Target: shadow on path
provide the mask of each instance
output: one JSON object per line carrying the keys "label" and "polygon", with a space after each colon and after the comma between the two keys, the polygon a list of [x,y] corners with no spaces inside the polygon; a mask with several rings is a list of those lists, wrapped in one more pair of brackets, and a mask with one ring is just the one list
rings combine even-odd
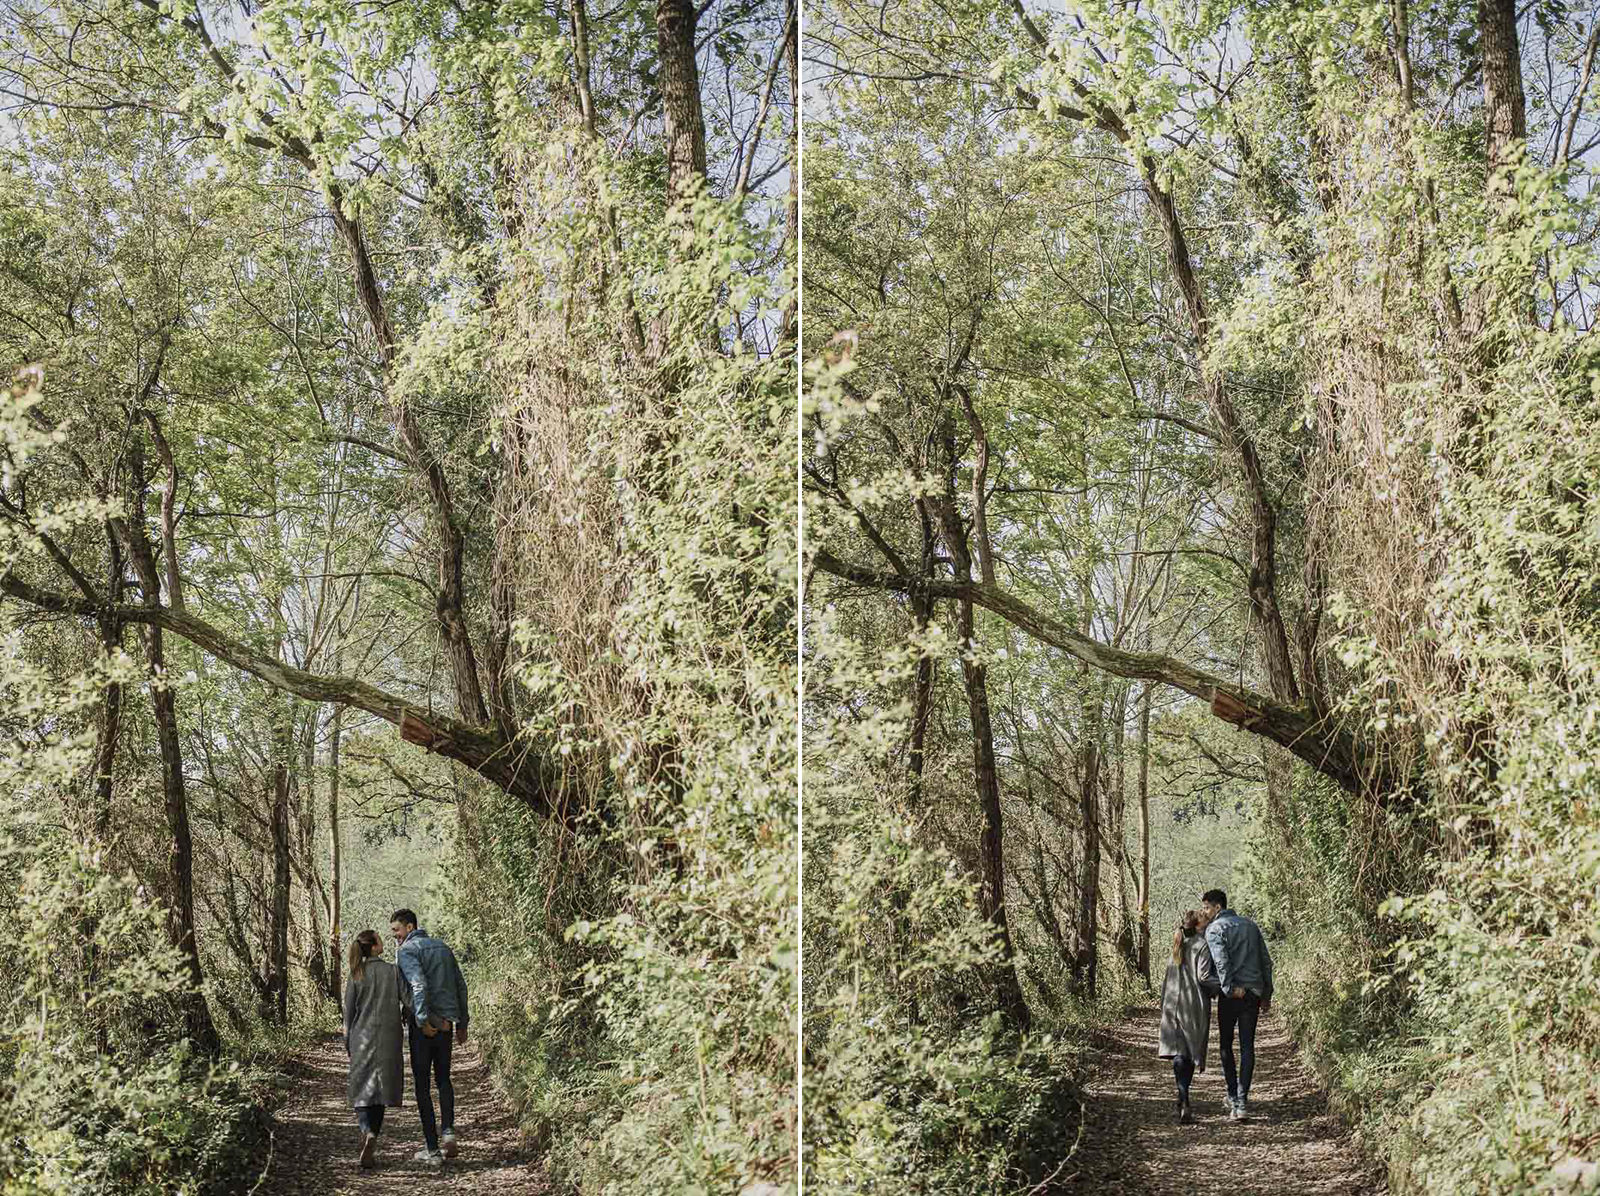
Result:
{"label": "shadow on path", "polygon": [[411,1159],[424,1143],[408,1072],[404,1106],[387,1110],[373,1170],[363,1171],[356,1167],[361,1138],[346,1098],[347,1061],[341,1040],[335,1035],[299,1054],[291,1065],[292,1091],[276,1115],[277,1128],[270,1171],[257,1196],[334,1196],[452,1193],[459,1196],[500,1193],[510,1196],[547,1196],[551,1190],[541,1164],[530,1158],[508,1104],[493,1085],[476,1048],[458,1048],[452,1073],[456,1097],[456,1126],[460,1142],[460,1155],[437,1170]]}
{"label": "shadow on path", "polygon": [[1143,1009],[1109,1031],[1098,1044],[1103,1052],[1088,1090],[1088,1122],[1071,1189],[1110,1196],[1217,1196],[1382,1196],[1387,1188],[1361,1160],[1323,1094],[1294,1051],[1281,1017],[1269,1016],[1260,1021],[1250,1102],[1252,1120],[1231,1123],[1223,1108],[1224,1086],[1214,1019],[1205,1072],[1197,1072],[1190,1091],[1196,1124],[1177,1124],[1176,1092],[1170,1062],[1157,1057],[1159,1009]]}

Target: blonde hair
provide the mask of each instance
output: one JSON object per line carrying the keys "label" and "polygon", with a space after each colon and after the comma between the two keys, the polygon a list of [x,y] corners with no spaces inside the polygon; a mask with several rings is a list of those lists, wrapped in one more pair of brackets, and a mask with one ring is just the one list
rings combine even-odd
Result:
{"label": "blonde hair", "polygon": [[373,953],[373,949],[380,947],[381,941],[377,933],[370,928],[359,933],[351,942],[348,955],[350,977],[353,982],[363,979],[366,960]]}
{"label": "blonde hair", "polygon": [[1188,910],[1185,915],[1182,924],[1175,930],[1172,951],[1172,958],[1174,963],[1181,963],[1183,940],[1194,936],[1199,932],[1200,914],[1194,910]]}

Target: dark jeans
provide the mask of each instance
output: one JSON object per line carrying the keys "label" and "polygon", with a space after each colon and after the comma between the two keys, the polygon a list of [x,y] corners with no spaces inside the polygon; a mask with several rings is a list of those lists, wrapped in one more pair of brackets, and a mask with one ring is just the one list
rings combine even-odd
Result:
{"label": "dark jeans", "polygon": [[380,1134],[382,1128],[385,1110],[385,1106],[381,1104],[356,1107],[355,1112],[358,1125],[363,1133]]}
{"label": "dark jeans", "polygon": [[1189,1100],[1190,1087],[1196,1068],[1196,1061],[1193,1057],[1186,1055],[1173,1057],[1173,1069],[1178,1092],[1178,1099],[1182,1102]]}
{"label": "dark jeans", "polygon": [[410,1035],[410,1053],[415,1092],[427,1148],[431,1151],[439,1150],[438,1134],[435,1123],[435,1114],[430,1087],[430,1070],[438,1082],[441,1128],[447,1132],[454,1129],[454,1094],[450,1074],[453,1033],[441,1030],[430,1038],[413,1025]]}
{"label": "dark jeans", "polygon": [[[1247,1097],[1250,1089],[1255,1059],[1254,1045],[1260,1010],[1260,998],[1247,990],[1242,998],[1236,999],[1224,994],[1218,1001],[1218,1017],[1221,1061],[1229,1097]],[[1240,1058],[1236,1067],[1233,1044],[1236,1026],[1239,1034]]]}

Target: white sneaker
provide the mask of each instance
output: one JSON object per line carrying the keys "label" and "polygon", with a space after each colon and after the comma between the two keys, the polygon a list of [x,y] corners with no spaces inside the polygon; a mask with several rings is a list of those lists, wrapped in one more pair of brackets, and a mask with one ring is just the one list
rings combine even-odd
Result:
{"label": "white sneaker", "polygon": [[458,1153],[457,1139],[454,1130],[446,1130],[441,1133],[440,1141],[444,1158],[455,1158]]}
{"label": "white sneaker", "polygon": [[431,1151],[424,1147],[413,1156],[414,1160],[435,1167],[442,1167],[444,1160],[443,1154],[438,1150]]}
{"label": "white sneaker", "polygon": [[1250,1116],[1248,1109],[1247,1097],[1239,1097],[1235,1105],[1234,1119],[1242,1121],[1249,1120]]}

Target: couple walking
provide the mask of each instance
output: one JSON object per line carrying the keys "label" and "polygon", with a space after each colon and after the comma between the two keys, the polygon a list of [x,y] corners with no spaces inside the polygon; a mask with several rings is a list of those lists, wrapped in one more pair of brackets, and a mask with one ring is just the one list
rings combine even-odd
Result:
{"label": "couple walking", "polygon": [[[1213,888],[1202,896],[1200,909],[1189,911],[1173,937],[1172,956],[1164,981],[1158,1055],[1173,1060],[1180,1123],[1193,1123],[1189,1092],[1195,1069],[1204,1070],[1209,1037],[1211,1001],[1216,1000],[1222,1064],[1227,1091],[1226,1106],[1232,1121],[1249,1118],[1247,1102],[1254,1068],[1255,1038],[1259,1015],[1270,1007],[1273,990],[1273,963],[1258,925],[1228,908],[1225,891]],[[1240,1055],[1236,1063],[1233,1039],[1237,1029]]]}
{"label": "couple walking", "polygon": [[[444,1159],[458,1154],[454,1123],[454,1093],[450,1073],[453,1042],[466,1043],[468,1019],[466,986],[451,948],[419,927],[415,912],[404,908],[393,913],[389,928],[397,944],[395,964],[383,960],[383,943],[375,930],[362,930],[351,943],[343,1012],[345,1042],[350,1061],[348,1092],[362,1136],[359,1166],[371,1168],[386,1107],[400,1107],[403,1098],[402,1023],[409,1033],[411,1072],[426,1146],[413,1157],[428,1166],[442,1166]],[[441,1115],[437,1129],[431,1087],[436,1079]]]}

